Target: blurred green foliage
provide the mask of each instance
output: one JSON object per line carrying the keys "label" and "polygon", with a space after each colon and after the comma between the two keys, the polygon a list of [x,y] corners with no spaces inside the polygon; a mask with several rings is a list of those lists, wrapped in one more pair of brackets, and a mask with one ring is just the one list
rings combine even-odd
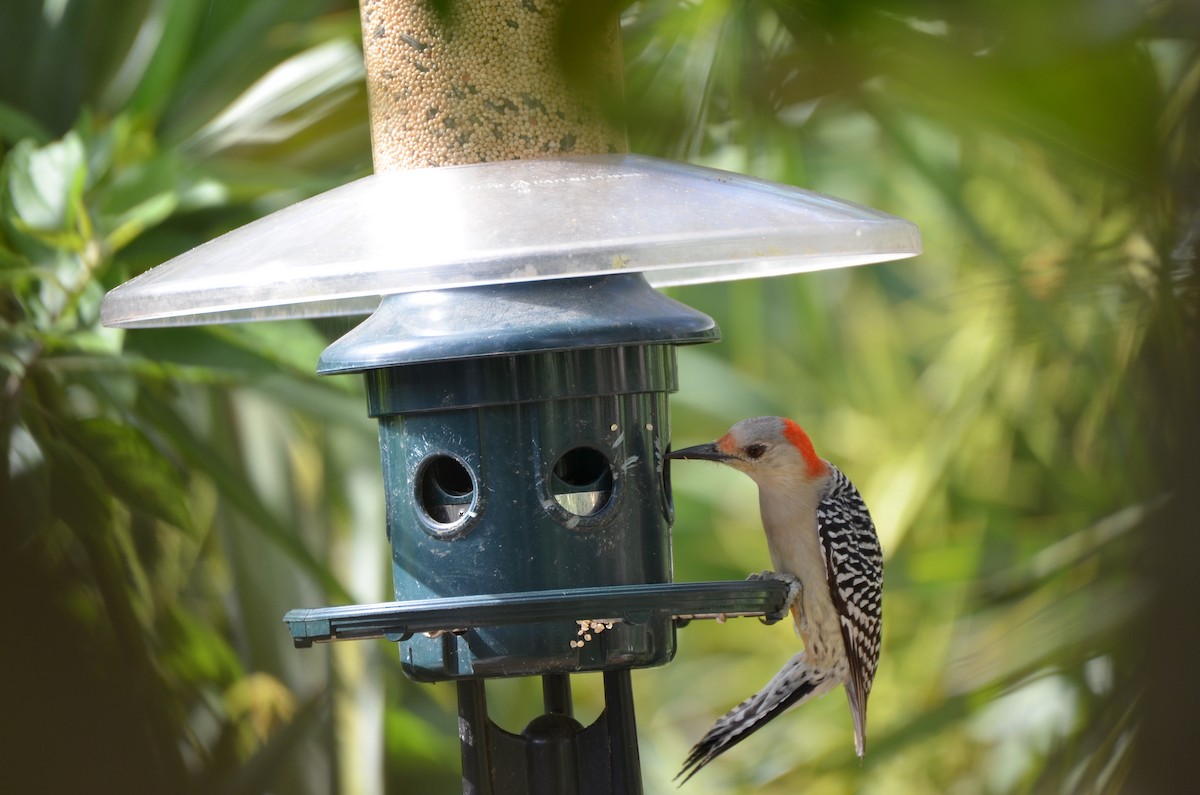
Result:
{"label": "blurred green foliage", "polygon": [[[817,189],[903,215],[921,225],[927,253],[916,260],[820,274],[681,289],[675,295],[720,321],[724,342],[680,352],[681,390],[674,400],[676,444],[705,441],[745,415],[784,413],[808,427],[821,452],[852,475],[872,507],[887,556],[884,653],[871,702],[871,745],[865,765],[855,762],[846,704],[835,695],[782,718],[690,781],[689,792],[947,793],[1174,791],[1194,745],[1196,616],[1190,605],[1197,550],[1197,237],[1200,233],[1200,11],[1185,1],[656,0],[626,5],[627,120],[633,151],[691,160]],[[367,172],[370,158],[355,4],[312,0],[8,0],[0,10],[0,587],[9,626],[0,672],[5,782],[21,792],[353,792],[458,790],[457,731],[452,688],[414,686],[400,677],[393,646],[363,642],[295,652],[279,619],[290,608],[389,597],[376,444],[354,380],[310,376],[319,351],[350,325],[339,320],[119,333],[97,325],[100,296],[130,276],[251,219]],[[717,716],[761,685],[797,648],[790,629],[741,621],[690,625],[672,666],[635,673],[646,791],[665,792],[688,747]],[[730,471],[693,465],[676,471],[675,575],[682,580],[740,578],[767,565],[752,483]],[[537,682],[509,681],[489,692],[500,723],[517,731],[539,698]],[[581,717],[599,711],[599,686],[581,676],[576,696]]]}

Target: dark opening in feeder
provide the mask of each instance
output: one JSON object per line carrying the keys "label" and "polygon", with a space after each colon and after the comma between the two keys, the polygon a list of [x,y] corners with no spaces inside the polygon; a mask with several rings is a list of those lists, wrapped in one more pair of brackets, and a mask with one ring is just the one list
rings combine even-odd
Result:
{"label": "dark opening in feeder", "polygon": [[453,530],[478,514],[475,480],[465,462],[455,456],[443,454],[434,454],[421,461],[416,471],[416,505],[426,519],[435,526],[435,532],[442,533]]}
{"label": "dark opening in feeder", "polygon": [[555,463],[551,473],[550,490],[555,500],[566,512],[575,516],[591,516],[600,512],[608,505],[613,495],[613,465],[602,451],[589,447],[579,447],[566,451]]}

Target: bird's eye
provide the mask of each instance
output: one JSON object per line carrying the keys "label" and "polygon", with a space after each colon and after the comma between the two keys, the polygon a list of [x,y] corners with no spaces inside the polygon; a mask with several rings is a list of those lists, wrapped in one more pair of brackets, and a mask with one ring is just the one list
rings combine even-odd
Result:
{"label": "bird's eye", "polygon": [[746,457],[752,460],[758,460],[766,451],[766,445],[757,443],[746,446],[744,450]]}

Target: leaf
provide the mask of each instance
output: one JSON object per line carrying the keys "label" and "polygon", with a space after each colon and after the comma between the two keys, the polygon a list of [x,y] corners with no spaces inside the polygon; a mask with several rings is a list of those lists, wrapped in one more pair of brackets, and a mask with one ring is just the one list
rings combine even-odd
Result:
{"label": "leaf", "polygon": [[248,481],[239,472],[239,467],[220,453],[210,439],[199,435],[165,402],[147,393],[143,398],[141,412],[164,436],[186,461],[189,468],[201,471],[211,478],[222,496],[271,541],[321,584],[332,598],[345,602],[354,601],[347,589],[340,583],[327,564],[319,559],[302,541],[294,528],[281,521],[270,509]]}
{"label": "leaf", "polygon": [[156,114],[169,99],[190,53],[191,40],[198,35],[198,28],[205,20],[205,12],[212,10],[212,3],[204,0],[154,0],[148,4],[140,23],[138,35],[119,69],[105,89],[100,104],[105,107],[121,107],[123,101],[127,110],[142,114]]}
{"label": "leaf", "polygon": [[86,458],[94,464],[105,485],[133,511],[142,511],[185,531],[193,530],[188,507],[188,492],[180,472],[150,441],[146,435],[134,426],[125,425],[106,418],[97,417],[77,422],[71,428],[72,440]]}
{"label": "leaf", "polygon": [[111,229],[105,236],[106,249],[111,253],[118,251],[138,237],[148,228],[161,222],[171,216],[178,206],[179,200],[177,195],[172,191],[153,195],[116,218]]}
{"label": "leaf", "polygon": [[[46,529],[47,517],[51,514],[50,483],[46,451],[24,423],[18,422],[11,426],[0,426],[0,452],[6,460],[0,461],[0,504],[3,508],[4,523],[9,542],[21,546],[33,541],[32,537]],[[0,354],[0,365],[3,358]]]}
{"label": "leaf", "polygon": [[312,118],[292,121],[287,117],[306,108],[319,108],[322,100],[334,95],[361,80],[363,75],[362,57],[358,49],[348,41],[332,40],[300,53],[278,65],[248,89],[223,112],[197,133],[190,142],[200,151],[209,154],[240,144],[275,142],[292,136],[320,116],[320,111],[314,110]]}
{"label": "leaf", "polygon": [[32,139],[37,142],[44,142],[50,139],[50,134],[36,119],[7,103],[0,101],[0,142],[14,144],[23,139]]}
{"label": "leaf", "polygon": [[[149,228],[158,224],[170,217],[180,205],[180,192],[183,188],[182,167],[178,158],[170,154],[149,155],[136,152],[132,156],[145,158],[115,172],[98,190],[94,203],[99,232],[105,239],[108,251],[114,252],[122,248]],[[127,141],[122,145],[133,149],[134,143]]]}
{"label": "leaf", "polygon": [[[327,689],[321,689],[301,704],[290,721],[273,733],[257,752],[214,791],[229,795],[246,795],[277,790],[282,777],[295,767],[295,759],[302,746],[329,708],[330,694]],[[226,724],[225,732],[245,731],[244,725]]]}
{"label": "leaf", "polygon": [[31,264],[27,258],[7,248],[0,246],[0,271],[7,271],[6,278],[12,278],[14,274],[22,274],[31,270]]}
{"label": "leaf", "polygon": [[23,423],[17,423],[12,428],[6,443],[8,459],[6,463],[6,472],[9,477],[18,479],[34,473],[44,465],[44,454],[39,444]]}
{"label": "leaf", "polygon": [[35,235],[74,232],[77,215],[80,211],[87,170],[84,146],[79,136],[72,131],[58,141],[39,148],[33,140],[27,139],[17,144],[7,158],[4,174],[3,195],[4,205],[11,210],[13,223],[23,230]]}
{"label": "leaf", "polygon": [[306,378],[314,372],[319,354],[329,343],[315,332],[311,324],[303,321],[214,325],[202,327],[163,328],[128,336],[126,349],[156,361],[168,361],[190,366],[201,366],[238,375],[259,377],[274,373],[302,374]]}
{"label": "leaf", "polygon": [[50,465],[50,510],[79,537],[104,534],[110,524],[112,515],[110,501],[106,494],[102,480],[94,465],[77,445],[60,440],[39,439],[42,451],[46,455]]}
{"label": "leaf", "polygon": [[184,681],[200,685],[211,684],[229,684],[244,674],[242,665],[230,643],[223,633],[224,628],[213,624],[193,608],[173,603],[166,606],[159,628],[160,638],[159,658],[164,668]]}

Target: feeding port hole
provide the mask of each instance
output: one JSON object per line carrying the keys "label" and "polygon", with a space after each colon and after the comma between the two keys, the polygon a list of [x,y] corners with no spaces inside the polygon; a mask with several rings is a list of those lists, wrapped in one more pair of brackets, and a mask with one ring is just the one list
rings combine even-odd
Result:
{"label": "feeding port hole", "polygon": [[558,459],[552,471],[551,491],[558,504],[566,511],[576,516],[590,516],[600,512],[610,501],[613,491],[613,479],[611,465],[603,453],[593,448],[577,447],[567,452]]}
{"label": "feeding port hole", "polygon": [[476,487],[472,474],[463,462],[449,455],[436,455],[426,460],[419,475],[419,503],[429,519],[437,525],[446,526],[458,523],[471,512],[475,501]]}

